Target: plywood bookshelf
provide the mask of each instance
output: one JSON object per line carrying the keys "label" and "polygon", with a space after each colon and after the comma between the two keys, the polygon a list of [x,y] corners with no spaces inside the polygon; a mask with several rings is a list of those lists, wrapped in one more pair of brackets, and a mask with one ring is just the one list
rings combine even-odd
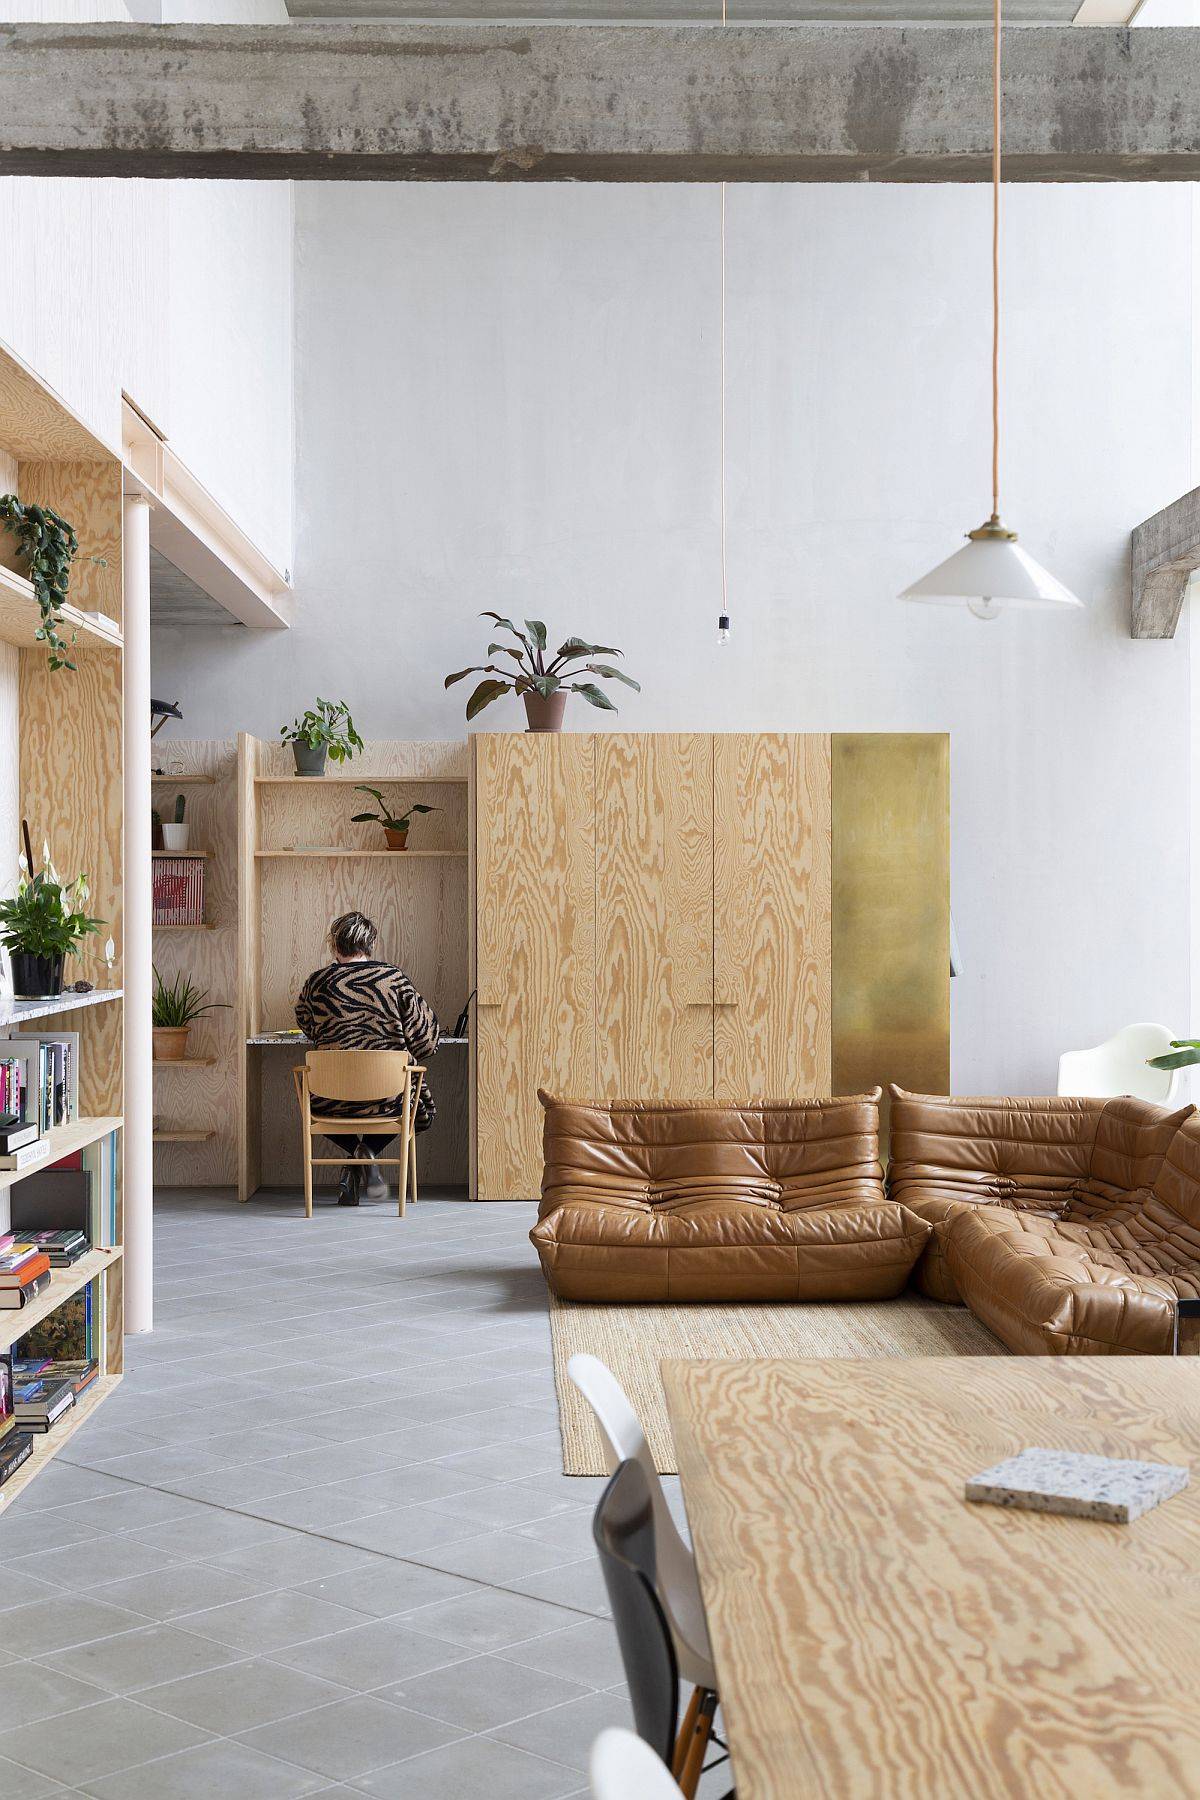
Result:
{"label": "plywood bookshelf", "polygon": [[[371,741],[350,768],[318,778],[294,776],[290,748],[244,735],[239,739],[239,950],[238,1017],[242,1141],[239,1162],[239,1196],[245,1200],[261,1186],[297,1186],[300,1168],[291,1068],[303,1057],[304,1045],[274,1036],[295,1027],[294,1001],[306,975],[329,960],[326,931],[333,916],[356,907],[368,913],[380,928],[379,954],[404,966],[448,1031],[468,995],[468,767],[466,742]],[[466,1186],[468,1147],[468,1060],[465,1045],[448,1041],[437,1054],[429,1076],[439,1112],[434,1126],[419,1142],[422,1184]],[[360,782],[379,787],[401,804],[424,799],[439,811],[413,819],[410,850],[381,849],[379,826],[353,823],[350,815],[372,804],[353,790]]]}
{"label": "plywood bookshelf", "polygon": [[175,739],[170,723],[154,741],[153,802],[167,818],[176,789],[186,795],[191,844],[205,853],[205,924],[154,926],[154,963],[168,981],[181,972],[228,1009],[207,1014],[191,1029],[188,1059],[155,1063],[155,1187],[231,1186],[236,1182],[238,1144],[236,999],[239,883],[237,869],[237,753],[234,739]]}
{"label": "plywood bookshelf", "polygon": [[[123,916],[122,542],[123,475],[120,461],[12,354],[0,347],[0,490],[54,509],[73,526],[79,538],[63,631],[77,669],[50,671],[33,589],[17,562],[14,538],[0,531],[0,888],[9,893],[16,876],[19,821],[27,817],[36,854],[44,839],[64,876],[86,871],[91,892],[88,910],[105,921],[99,940],[89,940],[81,958],[68,961],[65,980],[88,979],[96,990],[48,1001],[5,1003],[1,1011],[6,1032],[28,1027],[79,1032],[79,1117],[52,1133],[51,1157],[27,1170],[0,1173],[0,1230],[7,1226],[16,1185],[74,1153],[92,1173],[92,1251],[71,1269],[57,1270],[45,1294],[16,1313],[0,1313],[0,1343],[8,1347],[82,1291],[89,1296],[99,1378],[78,1405],[36,1444],[31,1458],[0,1490],[0,1512],[12,1503],[113,1390],[123,1370],[123,1214],[119,1153],[124,1081],[122,982]],[[114,966],[108,970],[94,945],[110,933],[117,948]]]}

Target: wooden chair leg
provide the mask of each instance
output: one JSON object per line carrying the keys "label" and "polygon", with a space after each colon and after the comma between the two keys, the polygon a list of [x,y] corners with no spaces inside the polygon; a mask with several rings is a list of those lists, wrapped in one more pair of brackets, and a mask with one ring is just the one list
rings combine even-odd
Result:
{"label": "wooden chair leg", "polygon": [[411,1099],[410,1084],[406,1083],[402,1106],[399,1154],[398,1185],[398,1215],[402,1220],[405,1216],[407,1195],[409,1166],[409,1149],[411,1122]]}
{"label": "wooden chair leg", "polygon": [[410,1196],[412,1203],[416,1204],[418,1200],[416,1147],[416,1134],[414,1129],[410,1134],[410,1185],[411,1191]]}
{"label": "wooden chair leg", "polygon": [[306,1116],[304,1127],[303,1141],[305,1214],[309,1218],[313,1217],[313,1175],[311,1130]]}
{"label": "wooden chair leg", "polygon": [[698,1688],[693,1688],[688,1703],[683,1721],[679,1728],[676,1739],[671,1771],[677,1780],[684,1757],[684,1754],[693,1734],[702,1691]]}
{"label": "wooden chair leg", "polygon": [[698,1700],[689,1738],[684,1742],[682,1731],[677,1743],[676,1758],[677,1770],[676,1779],[685,1800],[694,1799],[711,1735],[718,1696],[710,1690],[697,1690]]}

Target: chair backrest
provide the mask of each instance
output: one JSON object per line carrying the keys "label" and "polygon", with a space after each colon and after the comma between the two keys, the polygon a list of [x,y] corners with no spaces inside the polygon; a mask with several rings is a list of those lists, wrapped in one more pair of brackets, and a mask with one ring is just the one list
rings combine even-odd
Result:
{"label": "chair backrest", "polygon": [[369,1103],[391,1098],[403,1091],[412,1061],[408,1051],[386,1050],[316,1049],[307,1051],[306,1060],[311,1094],[318,1107],[321,1100]]}
{"label": "chair backrest", "polygon": [[1058,1094],[1097,1097],[1114,1097],[1125,1095],[1161,1104],[1167,1104],[1177,1093],[1179,1072],[1150,1069],[1147,1059],[1167,1053],[1174,1034],[1164,1026],[1152,1023],[1136,1023],[1123,1028],[1102,1044],[1084,1050],[1064,1052],[1059,1061]]}
{"label": "chair backrest", "polygon": [[590,1786],[593,1800],[683,1800],[682,1791],[667,1768],[650,1746],[634,1733],[619,1727],[611,1727],[600,1733],[593,1744],[589,1761]]}
{"label": "chair backrest", "polygon": [[693,1555],[681,1536],[669,1508],[642,1425],[619,1381],[599,1358],[579,1352],[569,1359],[568,1375],[587,1400],[598,1422],[610,1473],[626,1461],[635,1461],[643,1472],[651,1498],[655,1536],[658,1589],[668,1615],[694,1648],[707,1650],[707,1634]]}
{"label": "chair backrest", "polygon": [[622,1462],[606,1486],[594,1513],[593,1530],[639,1736],[666,1762],[672,1755],[678,1719],[679,1677],[671,1629],[658,1595],[654,1519],[649,1486],[641,1466],[633,1460]]}

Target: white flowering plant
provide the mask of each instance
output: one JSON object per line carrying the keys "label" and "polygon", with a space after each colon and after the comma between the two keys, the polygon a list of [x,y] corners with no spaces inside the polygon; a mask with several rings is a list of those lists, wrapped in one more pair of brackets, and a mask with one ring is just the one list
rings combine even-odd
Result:
{"label": "white flowering plant", "polygon": [[87,876],[82,872],[68,883],[59,877],[46,847],[43,870],[32,873],[26,855],[19,857],[20,873],[15,897],[0,901],[0,943],[11,952],[41,957],[64,956],[76,951],[83,939],[96,933],[105,921],[89,915],[85,909],[90,896]]}

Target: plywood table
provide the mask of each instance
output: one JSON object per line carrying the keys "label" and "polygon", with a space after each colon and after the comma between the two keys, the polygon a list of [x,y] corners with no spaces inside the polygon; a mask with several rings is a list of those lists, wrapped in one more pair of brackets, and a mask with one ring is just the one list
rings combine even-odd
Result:
{"label": "plywood table", "polygon": [[[724,1705],[739,1800],[804,1800],[808,1796],[1082,1799],[1200,1795],[1200,1365],[1191,1358],[668,1362],[662,1368]],[[966,1504],[963,1480],[1028,1445],[1188,1463],[1194,1485],[1129,1527]]]}

